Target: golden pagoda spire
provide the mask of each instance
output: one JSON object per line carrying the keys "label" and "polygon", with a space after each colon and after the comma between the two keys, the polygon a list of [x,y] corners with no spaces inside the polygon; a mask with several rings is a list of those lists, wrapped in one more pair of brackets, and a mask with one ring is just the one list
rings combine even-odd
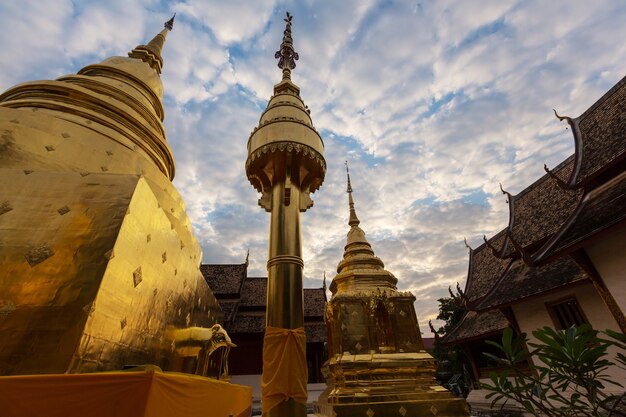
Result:
{"label": "golden pagoda spire", "polygon": [[360,222],[356,214],[355,207],[352,195],[352,190],[349,172],[348,162],[346,160],[345,162],[347,177],[347,189],[349,204],[350,211],[350,215],[348,224],[353,227],[359,226]]}
{"label": "golden pagoda spire", "polygon": [[128,55],[130,57],[140,59],[148,64],[160,74],[163,66],[163,60],[161,56],[162,49],[168,32],[172,30],[174,21],[176,14],[164,24],[164,29],[158,34],[146,45],[139,45],[132,50]]}
{"label": "golden pagoda spire", "polygon": [[331,417],[358,416],[383,416],[400,414],[414,416],[422,415],[469,416],[465,400],[454,398],[446,389],[436,386],[435,373],[435,360],[425,351],[420,333],[414,306],[416,299],[411,293],[398,290],[396,277],[384,267],[383,261],[376,256],[362,229],[355,210],[348,165],[346,160],[347,189],[350,212],[348,233],[343,258],[337,266],[337,274],[329,285],[332,295],[325,308],[325,320],[328,331],[328,361],[322,366],[327,382],[327,388],[319,397],[317,402],[318,416]]}

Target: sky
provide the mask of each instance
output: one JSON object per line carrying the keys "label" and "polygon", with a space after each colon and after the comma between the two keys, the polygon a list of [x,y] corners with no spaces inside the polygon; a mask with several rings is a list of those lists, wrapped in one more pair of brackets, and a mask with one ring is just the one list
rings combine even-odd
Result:
{"label": "sky", "polygon": [[335,276],[349,228],[344,161],[349,161],[356,209],[364,231],[375,252],[398,279],[398,289],[411,291],[417,298],[415,305],[423,336],[431,336],[427,323],[437,315],[438,301],[458,282],[464,289],[469,255],[463,239],[474,247],[509,224],[508,207],[498,185],[515,195],[544,174],[543,163],[552,168],[574,152],[574,140],[565,123],[557,121],[552,110],[573,117],[579,116],[626,74],[626,2],[565,0],[541,1],[485,0],[465,1],[291,0],[167,1],[145,0],[1,0],[0,5],[0,92],[24,80],[54,79],[113,55],[125,56],[134,47],[150,40],[176,11],[176,22],[163,50],[165,129],[177,163],[175,185],[181,194],[203,250],[203,263],[242,263],[250,250],[249,276],[265,276],[270,216],[257,206],[258,195],[245,178],[246,143],[281,75],[273,55],[281,43],[285,11],[292,13],[294,45],[300,57],[292,76],[324,141],[327,172],[323,186],[312,197],[316,204],[301,216],[305,286],[319,288],[325,272],[329,281]]}

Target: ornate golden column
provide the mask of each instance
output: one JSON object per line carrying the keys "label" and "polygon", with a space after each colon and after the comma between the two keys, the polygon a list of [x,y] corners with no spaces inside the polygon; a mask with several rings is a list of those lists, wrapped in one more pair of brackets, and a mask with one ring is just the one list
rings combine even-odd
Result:
{"label": "ornate golden column", "polygon": [[257,126],[253,131],[248,142],[248,157],[246,163],[246,171],[249,181],[262,194],[258,204],[271,214],[269,249],[266,324],[263,358],[263,416],[306,416],[306,394],[307,372],[305,348],[301,245],[300,214],[313,205],[310,194],[319,188],[323,181],[326,169],[323,153],[324,146],[320,136],[313,126],[308,109],[300,97],[300,90],[291,80],[291,70],[295,68],[298,55],[294,50],[291,34],[292,16],[287,12],[285,33],[280,49],[275,55],[283,75],[281,82],[274,86],[274,93]]}

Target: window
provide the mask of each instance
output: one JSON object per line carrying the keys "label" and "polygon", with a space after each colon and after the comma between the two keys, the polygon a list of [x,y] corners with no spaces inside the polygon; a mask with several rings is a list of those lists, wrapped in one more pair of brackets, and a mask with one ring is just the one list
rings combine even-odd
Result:
{"label": "window", "polygon": [[579,326],[588,322],[584,314],[577,301],[574,297],[569,297],[569,298],[561,300],[548,304],[547,305],[548,310],[557,329],[561,330],[566,329],[572,326]]}

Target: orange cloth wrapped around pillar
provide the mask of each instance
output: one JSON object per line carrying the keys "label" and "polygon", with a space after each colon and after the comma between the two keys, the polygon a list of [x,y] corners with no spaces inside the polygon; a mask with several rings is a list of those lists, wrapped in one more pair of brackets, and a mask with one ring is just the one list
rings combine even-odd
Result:
{"label": "orange cloth wrapped around pillar", "polygon": [[308,373],[306,361],[306,336],[303,328],[291,329],[272,327],[266,327],[263,350],[262,399],[262,409],[263,415],[281,402],[291,398],[306,405],[307,399],[307,387]]}

